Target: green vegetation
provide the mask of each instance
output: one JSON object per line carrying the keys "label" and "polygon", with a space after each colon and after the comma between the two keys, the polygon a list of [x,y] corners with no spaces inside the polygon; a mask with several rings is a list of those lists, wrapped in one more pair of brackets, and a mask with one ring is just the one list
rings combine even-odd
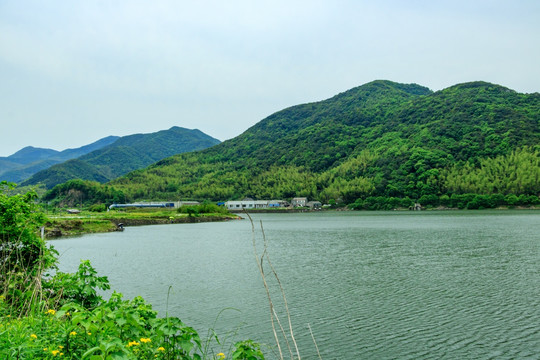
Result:
{"label": "green vegetation", "polygon": [[[235,138],[199,152],[180,154],[160,161],[143,170],[136,170],[107,184],[131,201],[146,199],[152,200],[189,199],[218,201],[248,197],[256,198],[290,199],[297,196],[305,196],[323,203],[356,204],[354,208],[371,208],[372,198],[398,199],[403,205],[429,198],[467,194],[492,195],[538,196],[540,192],[540,94],[521,94],[500,86],[483,82],[461,84],[433,93],[422,86],[399,84],[387,81],[374,81],[320,102],[295,106],[273,114]],[[58,199],[54,194],[48,199]]]}
{"label": "green vegetation", "polygon": [[[106,290],[110,287],[107,278],[98,276],[88,261],[82,261],[77,272],[73,274],[62,273],[50,274],[56,269],[57,253],[37,235],[38,229],[45,221],[45,216],[35,207],[35,194],[7,196],[5,190],[14,186],[2,181],[0,195],[0,357],[10,359],[51,359],[55,358],[86,359],[224,359],[226,351],[231,359],[265,359],[257,344],[251,341],[242,341],[230,346],[220,342],[215,334],[203,342],[195,330],[174,317],[159,318],[150,305],[139,297],[132,300],[123,300],[121,294],[114,292],[108,301],[99,296],[98,290]],[[218,340],[216,346],[225,352],[216,353],[209,344],[214,339]]]}
{"label": "green vegetation", "polygon": [[202,203],[204,204],[193,206],[184,206],[178,209],[160,208],[130,208],[114,209],[110,211],[95,211],[96,208],[103,208],[99,205],[93,205],[77,214],[68,214],[53,208],[53,214],[49,214],[44,224],[46,237],[68,236],[94,233],[115,231],[119,230],[117,224],[121,223],[126,226],[198,222],[215,221],[221,221],[239,218],[222,207],[209,203]]}
{"label": "green vegetation", "polygon": [[77,216],[77,218],[72,218],[74,217],[69,215],[61,217],[50,216],[45,224],[45,236],[47,237],[68,236],[116,231],[117,227],[116,223],[109,218],[105,219],[103,217],[91,216]]}
{"label": "green vegetation", "polygon": [[56,150],[30,147],[25,147],[9,157],[0,157],[0,180],[4,180],[10,182],[19,183],[40,171],[48,168],[54,165],[86,154],[104,147],[111,144],[119,138],[116,136],[109,136],[87,145],[73,149],[67,149],[61,152]]}
{"label": "green vegetation", "polygon": [[[348,91],[323,102],[296,106],[273,114],[238,137],[201,152],[175,156],[161,161],[145,170],[135,171],[111,183],[133,198],[168,198],[180,193],[189,197],[203,199],[230,199],[248,196],[259,198],[290,198],[294,196],[305,196],[327,202],[331,199],[352,203],[359,198],[378,196],[418,199],[425,195],[438,195],[471,192],[489,194],[489,188],[479,187],[478,177],[490,172],[500,185],[495,190],[504,194],[534,194],[540,191],[538,178],[540,95],[519,94],[502,87],[482,82],[458,85],[433,94],[419,86],[377,81]],[[486,177],[484,183],[493,183]]]}
{"label": "green vegetation", "polygon": [[[457,194],[437,196],[435,195],[424,195],[417,200],[424,208],[436,208],[441,207],[445,208],[468,209],[487,209],[501,207],[507,207],[511,208],[518,207],[535,207],[540,205],[540,199],[535,195],[520,195],[519,197],[515,195],[491,194],[482,195],[469,193],[467,194]],[[364,199],[358,199],[353,203],[347,206],[354,210],[382,210],[405,209],[412,209],[416,202],[407,197],[403,198],[378,196],[380,197],[368,197]]]}
{"label": "green vegetation", "polygon": [[500,155],[494,158],[488,158],[480,159],[476,167],[471,160],[460,166],[452,166],[441,173],[441,177],[444,179],[446,188],[449,192],[461,194],[466,193],[489,194],[538,194],[540,181],[540,147],[536,147],[536,150],[530,147],[523,147],[525,148],[515,150],[506,155]]}
{"label": "green vegetation", "polygon": [[206,201],[199,205],[184,205],[177,209],[177,212],[183,214],[187,214],[190,216],[199,216],[199,214],[213,214],[230,215],[230,212],[225,208],[221,206]]}
{"label": "green vegetation", "polygon": [[3,298],[3,302],[16,312],[24,315],[31,311],[31,304],[39,298],[42,274],[54,265],[56,252],[45,245],[44,241],[36,235],[37,229],[45,223],[45,216],[39,212],[34,202],[36,198],[35,192],[10,196],[5,195],[6,190],[14,188],[14,184],[3,181],[0,186],[0,288]]}
{"label": "green vegetation", "polygon": [[175,154],[204,149],[220,142],[198,130],[192,130],[176,127],[170,129],[148,134],[138,134],[121,137],[113,143],[72,160],[52,166],[37,173],[20,185],[27,185],[44,184],[48,189],[72,179],[81,179],[95,181],[103,183],[136,169],[143,168],[159,160]]}
{"label": "green vegetation", "polygon": [[114,203],[122,203],[126,202],[126,198],[123,192],[106,185],[103,186],[96,182],[84,180],[70,180],[65,183],[56,186],[42,197],[42,201],[49,203],[53,206],[62,207],[87,206],[94,206],[95,210],[101,204],[107,206]]}

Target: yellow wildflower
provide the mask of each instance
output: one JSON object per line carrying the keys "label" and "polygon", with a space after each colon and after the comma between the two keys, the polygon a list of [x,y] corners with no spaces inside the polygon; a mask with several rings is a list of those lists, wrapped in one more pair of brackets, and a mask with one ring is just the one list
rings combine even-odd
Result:
{"label": "yellow wildflower", "polygon": [[61,352],[58,350],[54,350],[51,352],[53,356],[55,356],[59,353]]}
{"label": "yellow wildflower", "polygon": [[31,334],[30,337],[32,339],[37,339],[37,335],[35,334]]}
{"label": "yellow wildflower", "polygon": [[91,332],[86,333],[90,336],[91,334]]}
{"label": "yellow wildflower", "polygon": [[130,341],[127,346],[129,347],[134,346],[139,346],[140,344],[139,342],[135,341]]}
{"label": "yellow wildflower", "polygon": [[48,351],[48,348],[44,348],[43,351],[46,351],[44,352]]}
{"label": "yellow wildflower", "polygon": [[50,309],[45,313],[53,315],[57,312],[53,309]]}
{"label": "yellow wildflower", "polygon": [[151,340],[150,338],[141,338],[140,341],[144,343],[148,343],[152,341]]}
{"label": "yellow wildflower", "polygon": [[77,335],[77,332],[73,331],[69,333],[70,336],[74,336]]}
{"label": "yellow wildflower", "polygon": [[59,355],[62,356],[65,354],[61,352]]}
{"label": "yellow wildflower", "polygon": [[63,349],[64,347],[61,345],[58,346],[59,349]]}
{"label": "yellow wildflower", "polygon": [[224,353],[221,352],[217,354],[217,357],[220,359],[225,359],[225,357],[226,357]]}
{"label": "yellow wildflower", "polygon": [[165,348],[164,347],[161,347],[157,348],[157,351],[165,351]]}

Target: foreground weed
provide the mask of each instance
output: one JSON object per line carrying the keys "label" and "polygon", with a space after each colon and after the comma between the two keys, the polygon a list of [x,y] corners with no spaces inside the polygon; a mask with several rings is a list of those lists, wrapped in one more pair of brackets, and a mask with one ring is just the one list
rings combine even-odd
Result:
{"label": "foreground weed", "polygon": [[[210,355],[202,346],[202,342],[197,332],[175,317],[158,318],[155,310],[140,297],[124,301],[122,294],[114,292],[107,301],[99,295],[98,290],[108,290],[110,286],[107,278],[99,276],[88,260],[82,260],[77,272],[73,274],[57,273],[53,276],[47,274],[47,270],[55,270],[58,254],[38,236],[38,229],[43,223],[43,216],[35,206],[35,192],[24,195],[7,196],[6,190],[13,190],[15,185],[0,181],[0,359],[112,359],[179,359],[184,360],[223,359],[227,357],[224,352]],[[238,343],[231,349],[229,358],[260,360],[264,358],[258,350],[258,345],[250,340]]]}

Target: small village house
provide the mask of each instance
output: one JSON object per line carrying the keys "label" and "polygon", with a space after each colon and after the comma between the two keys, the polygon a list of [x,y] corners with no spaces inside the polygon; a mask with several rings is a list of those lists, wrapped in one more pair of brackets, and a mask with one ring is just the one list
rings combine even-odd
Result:
{"label": "small village house", "polygon": [[310,201],[305,205],[307,206],[313,210],[317,210],[322,208],[322,203],[318,201]]}
{"label": "small village house", "polygon": [[308,197],[296,197],[292,199],[291,204],[294,207],[303,207],[307,206],[308,199],[306,198]]}

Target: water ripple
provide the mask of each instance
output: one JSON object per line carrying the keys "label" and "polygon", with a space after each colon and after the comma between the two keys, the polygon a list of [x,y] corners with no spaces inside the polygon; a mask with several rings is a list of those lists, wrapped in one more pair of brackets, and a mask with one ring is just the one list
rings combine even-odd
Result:
{"label": "water ripple", "polygon": [[[380,213],[262,214],[253,217],[264,222],[269,245],[269,253],[285,288],[303,359],[317,358],[307,326],[309,322],[324,359],[539,359],[540,349],[540,220],[539,212],[511,212]],[[225,312],[218,323],[218,332],[238,326],[238,337],[253,338],[268,344],[273,343],[268,305],[253,258],[249,222],[229,222],[225,223],[131,228],[120,234],[107,234],[55,241],[56,248],[62,252],[69,248],[71,252],[61,258],[61,270],[71,272],[81,258],[90,259],[101,273],[109,276],[113,286],[127,296],[142,295],[161,311],[165,308],[168,285],[173,285],[168,312],[181,317],[187,323],[200,325],[201,334],[214,323],[217,314],[227,306],[242,310]],[[278,294],[274,294],[277,308],[283,309]],[[147,257],[150,250],[160,257]]]}

